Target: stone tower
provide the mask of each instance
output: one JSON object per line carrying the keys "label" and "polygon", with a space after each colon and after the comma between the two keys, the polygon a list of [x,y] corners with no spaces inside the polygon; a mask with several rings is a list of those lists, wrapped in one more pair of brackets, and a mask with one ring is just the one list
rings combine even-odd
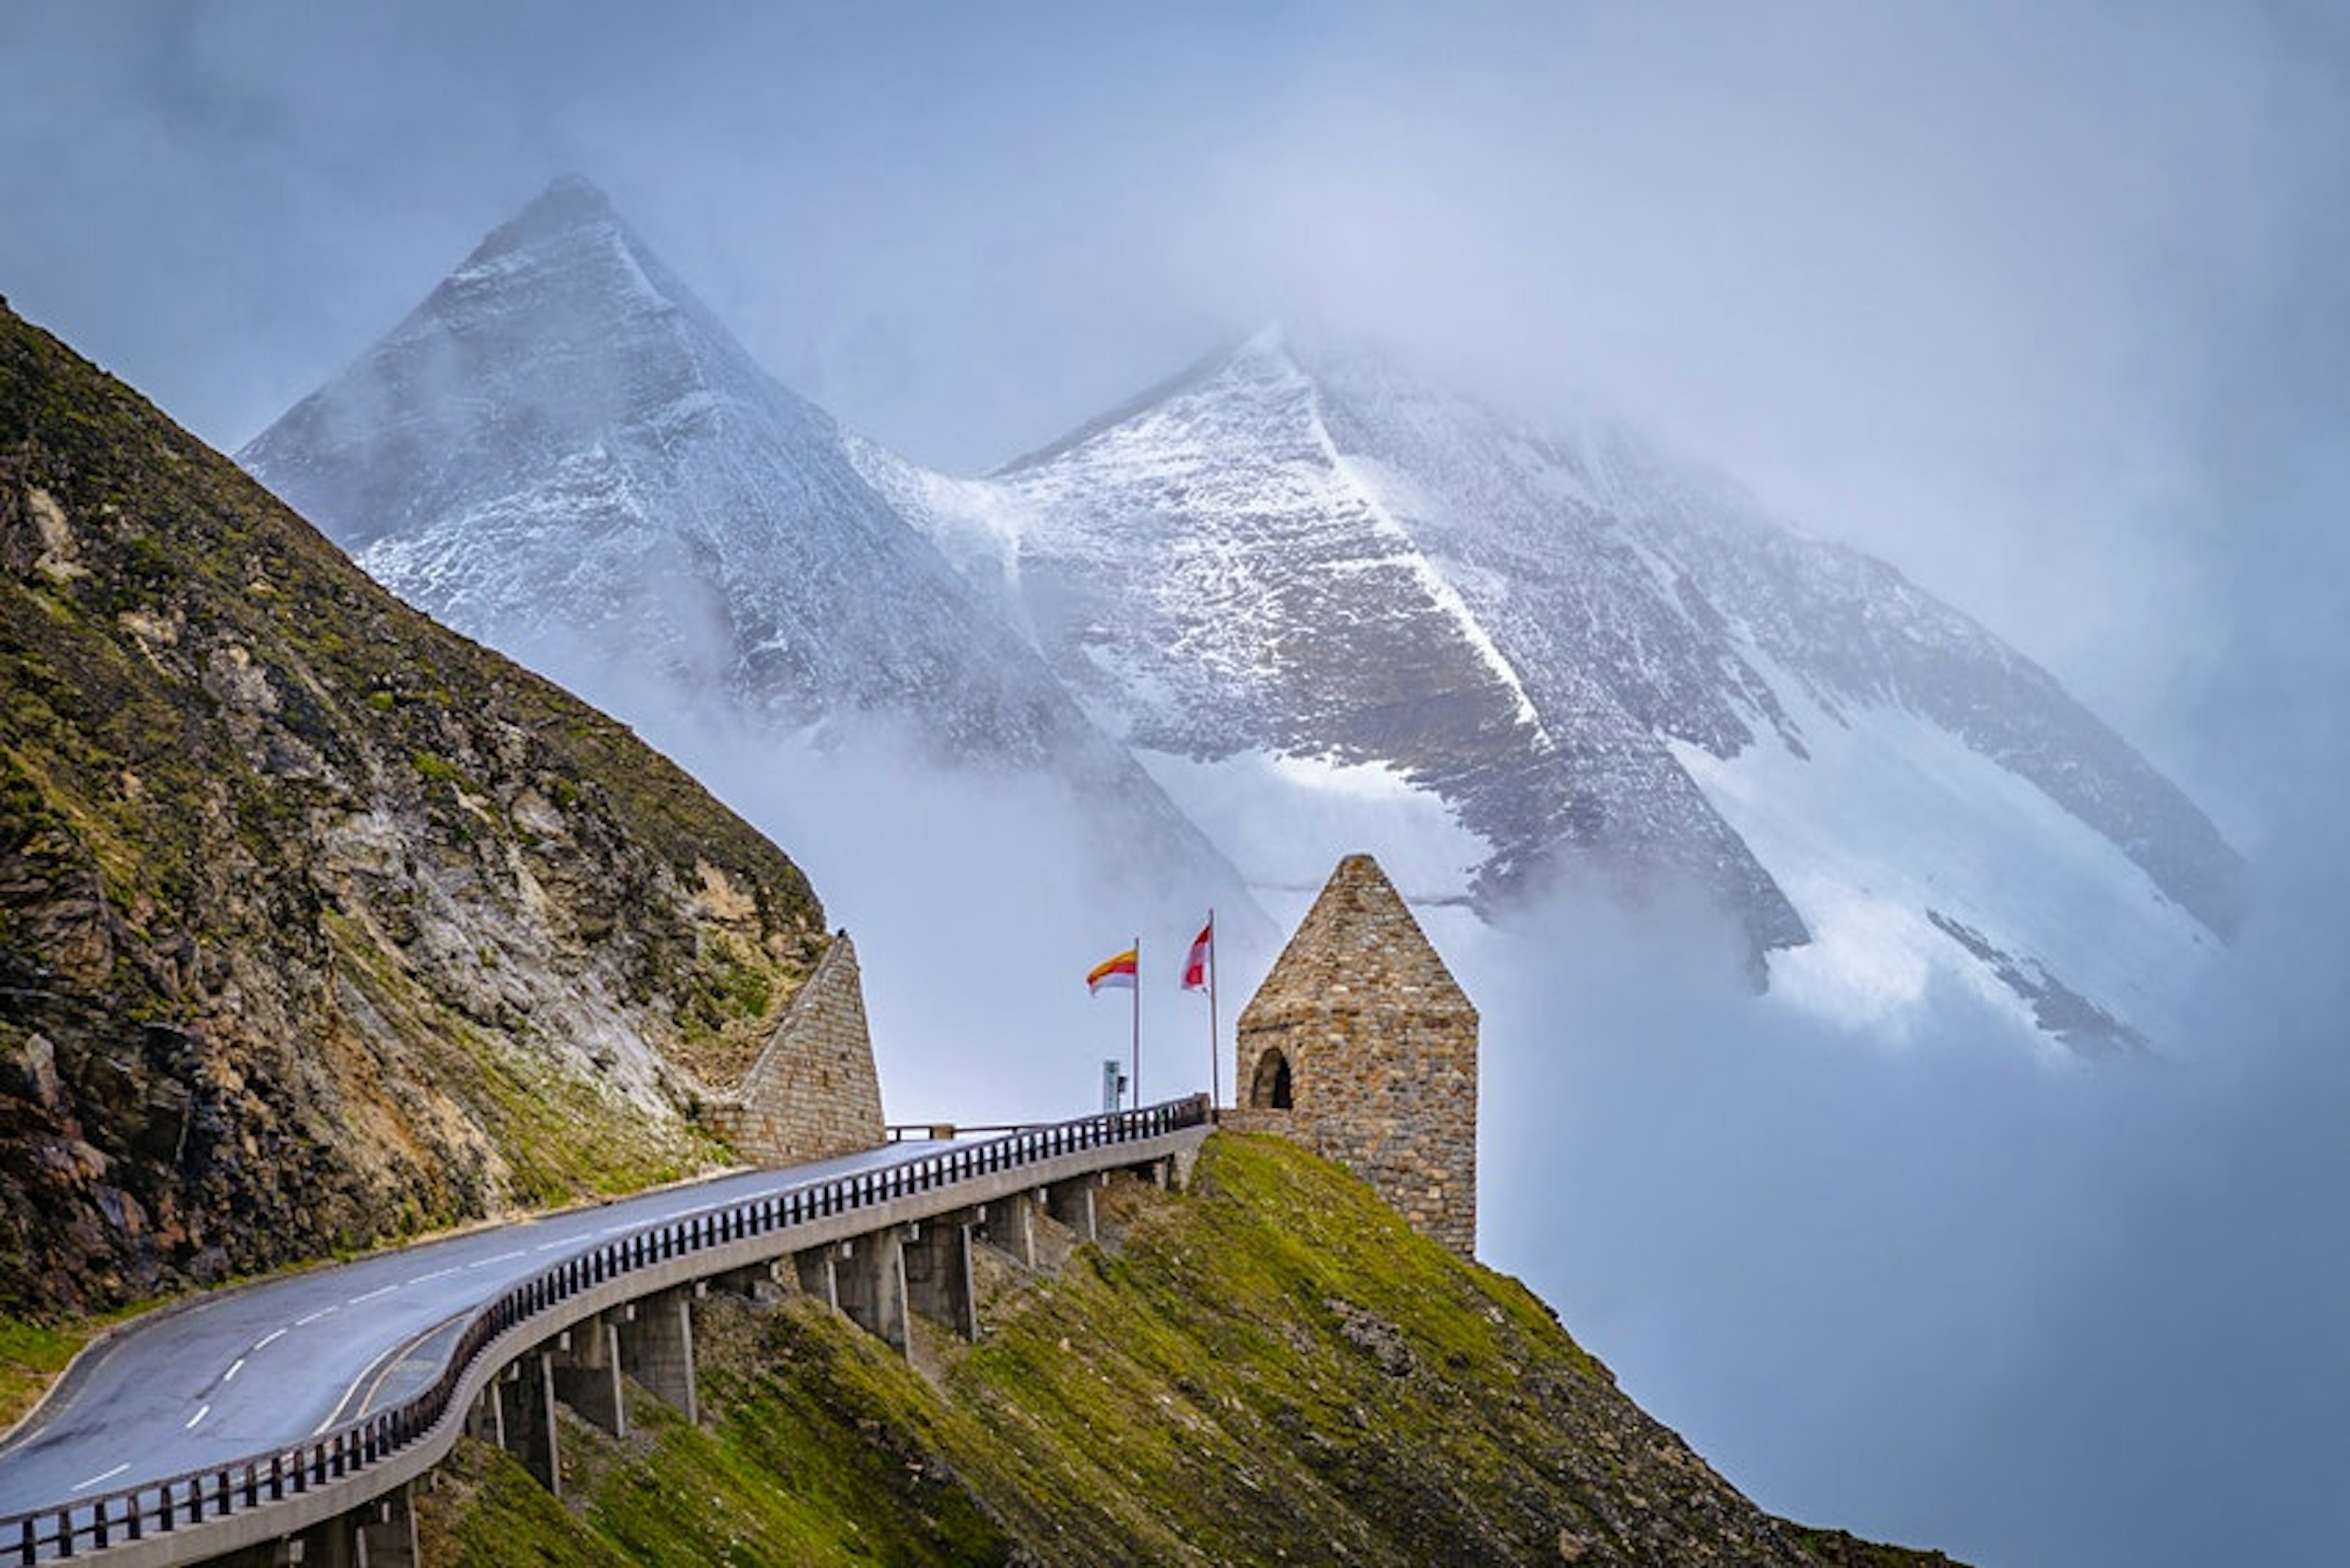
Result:
{"label": "stone tower", "polygon": [[1358,1174],[1423,1233],[1467,1257],[1474,1248],[1478,1014],[1374,859],[1359,853],[1343,860],[1237,1022],[1238,1086],[1242,1106],[1233,1126],[1284,1133]]}

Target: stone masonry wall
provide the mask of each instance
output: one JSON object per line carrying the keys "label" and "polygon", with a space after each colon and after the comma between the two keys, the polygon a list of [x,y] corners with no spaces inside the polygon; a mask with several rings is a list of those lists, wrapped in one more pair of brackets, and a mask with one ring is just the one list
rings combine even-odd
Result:
{"label": "stone masonry wall", "polygon": [[879,1146],[886,1138],[883,1114],[855,949],[845,930],[835,937],[736,1092],[709,1107],[711,1127],[744,1158],[759,1165],[782,1166]]}
{"label": "stone masonry wall", "polygon": [[[1280,1129],[1364,1178],[1418,1230],[1467,1257],[1474,1249],[1478,1015],[1374,860],[1360,854],[1345,859],[1237,1023],[1238,1085],[1244,1110],[1229,1123]],[[1292,1106],[1286,1114],[1251,1104],[1260,1063],[1274,1048],[1284,1054],[1290,1068]]]}

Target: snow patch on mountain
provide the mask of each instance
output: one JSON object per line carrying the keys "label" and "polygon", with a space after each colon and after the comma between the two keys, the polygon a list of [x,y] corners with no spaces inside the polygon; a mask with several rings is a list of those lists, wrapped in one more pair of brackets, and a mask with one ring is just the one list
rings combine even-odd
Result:
{"label": "snow patch on mountain", "polygon": [[1784,1000],[1847,1027],[1895,1032],[1939,979],[1951,978],[2029,1025],[2041,1027],[2033,1002],[1948,928],[1956,921],[2005,955],[2026,955],[2052,980],[2155,1039],[2171,1040],[2189,983],[2221,949],[2216,936],[2161,892],[2140,866],[2027,781],[1974,751],[1936,723],[1895,706],[1850,707],[1833,713],[1796,694],[1789,706],[1808,755],[1765,742],[1726,760],[1683,742],[1674,753],[1787,892],[1814,936],[1810,944],[1770,955],[1770,984]]}

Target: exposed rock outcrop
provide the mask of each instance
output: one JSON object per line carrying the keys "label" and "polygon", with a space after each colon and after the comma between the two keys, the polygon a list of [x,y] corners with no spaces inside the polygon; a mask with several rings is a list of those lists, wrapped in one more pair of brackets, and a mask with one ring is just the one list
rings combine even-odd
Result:
{"label": "exposed rock outcrop", "polygon": [[46,334],[0,311],[0,1309],[88,1309],[504,1208],[634,1185],[708,1164],[719,1151],[689,1112],[747,1068],[826,944],[821,908],[792,862],[620,725],[398,603],[257,484]]}

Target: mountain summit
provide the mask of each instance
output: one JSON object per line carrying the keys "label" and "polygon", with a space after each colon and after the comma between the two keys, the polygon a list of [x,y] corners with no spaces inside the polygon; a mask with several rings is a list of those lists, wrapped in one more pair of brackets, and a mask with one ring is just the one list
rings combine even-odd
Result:
{"label": "mountain summit", "polygon": [[393,590],[452,624],[591,685],[650,671],[795,725],[869,708],[911,708],[939,722],[931,736],[947,751],[1041,759],[1083,730],[1057,690],[849,465],[831,419],[766,376],[584,179],[562,179],[484,243],[405,320],[352,367],[291,410],[239,455],[249,470],[324,526]]}
{"label": "mountain summit", "polygon": [[832,419],[767,376],[584,179],[562,179],[484,242],[382,340],[246,447],[239,459],[408,601],[613,707],[698,769],[737,775],[794,737],[844,744],[885,730],[930,763],[1060,786],[1089,864],[1185,867],[1185,901],[1222,894],[1244,921],[1246,900],[1231,868],[1118,746],[1099,733],[1040,658],[858,471]]}
{"label": "mountain summit", "polygon": [[[1565,432],[1535,430],[1430,384],[1377,355],[1300,342],[1272,327],[981,482],[938,481],[865,452],[867,472],[924,524],[971,579],[998,595],[1065,681],[1262,885],[1294,880],[1293,857],[1338,850],[1311,826],[1336,813],[1367,835],[1382,820],[1412,847],[1380,850],[1420,898],[1457,894],[1495,911],[1571,876],[1645,889],[1671,879],[1699,886],[1731,912],[1773,980],[1850,1019],[1894,1012],[1948,972],[2085,1051],[2138,1044],[2177,977],[2238,919],[2241,864],[2197,807],[2039,668],[1876,559],[1780,527],[1734,485],[1596,418]],[[1220,804],[1243,794],[1261,820],[1244,843]]]}
{"label": "mountain summit", "polygon": [[[1598,417],[1536,427],[1433,384],[1380,356],[1264,330],[985,478],[947,478],[860,441],[766,376],[584,181],[562,181],[493,234],[380,344],[251,445],[243,459],[406,598],[597,696],[704,770],[736,765],[730,746],[679,732],[678,713],[712,709],[765,735],[845,732],[877,716],[919,736],[928,759],[1055,779],[1083,825],[1083,858],[1236,906],[1303,901],[1339,854],[1373,850],[1409,898],[1502,915],[1576,885],[1651,897],[1685,887],[1725,910],[1770,989],[1849,1025],[1900,1019],[1948,979],[2082,1052],[2135,1049],[2166,1033],[2187,983],[2239,919],[2242,865],[2196,805],[2033,663],[1876,559],[1786,529],[1733,484]],[[853,901],[860,868],[846,862],[828,882]]]}

